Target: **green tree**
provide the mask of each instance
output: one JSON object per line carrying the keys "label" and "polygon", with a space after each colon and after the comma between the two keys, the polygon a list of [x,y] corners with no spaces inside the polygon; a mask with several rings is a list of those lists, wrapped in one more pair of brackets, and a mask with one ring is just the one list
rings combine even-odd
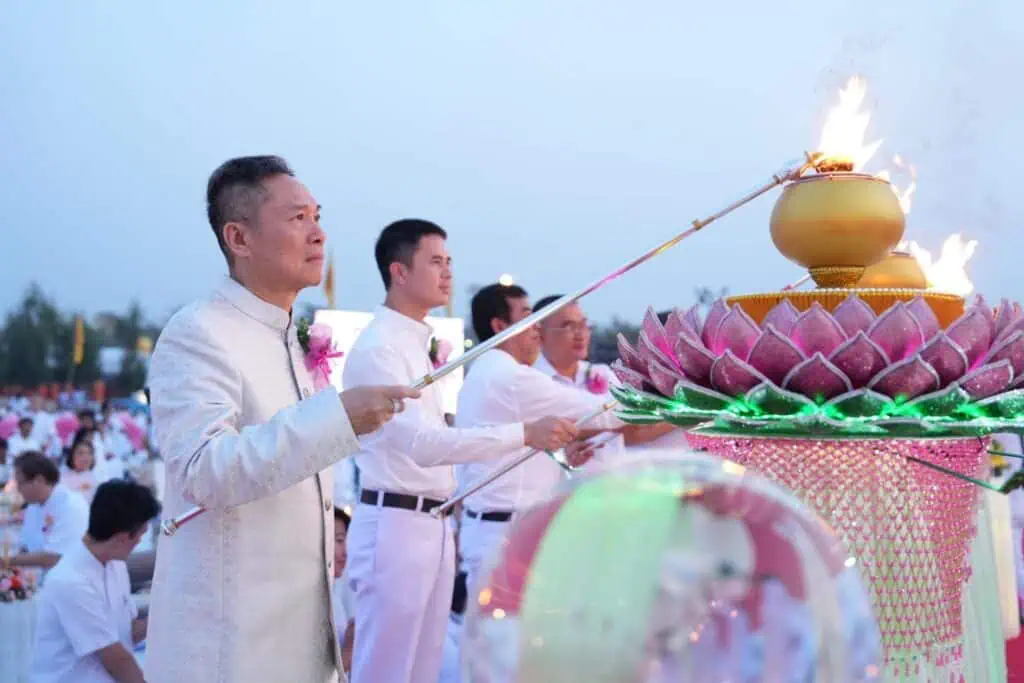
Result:
{"label": "green tree", "polygon": [[[71,363],[74,316],[64,316],[36,283],[28,287],[20,304],[7,315],[0,336],[0,381],[6,384],[34,387],[42,383],[66,381]],[[85,351],[82,364],[77,369],[76,380],[88,380],[98,376],[98,348],[94,334],[87,329]]]}

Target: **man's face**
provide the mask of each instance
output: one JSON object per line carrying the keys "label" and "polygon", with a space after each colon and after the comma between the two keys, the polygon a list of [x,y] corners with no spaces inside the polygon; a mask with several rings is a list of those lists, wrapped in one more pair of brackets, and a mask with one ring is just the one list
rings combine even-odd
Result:
{"label": "man's face", "polygon": [[18,426],[20,435],[24,438],[28,438],[32,432],[33,424],[32,420],[21,420]]}
{"label": "man's face", "polygon": [[541,340],[545,356],[556,365],[566,364],[587,359],[591,340],[589,324],[579,304],[572,303],[541,322]]}
{"label": "man's face", "polygon": [[297,291],[320,284],[323,275],[324,255],[326,236],[320,225],[320,209],[315,199],[304,185],[292,176],[279,175],[263,181],[264,197],[258,208],[254,225],[240,225],[238,238],[228,240],[236,259],[248,260],[248,269],[260,285],[280,291]]}
{"label": "man's face", "polygon": [[120,532],[114,535],[111,539],[114,559],[127,560],[149,529],[148,523],[134,533],[128,532]]}
{"label": "man's face", "polygon": [[438,235],[425,235],[420,239],[409,266],[399,263],[392,264],[392,286],[398,286],[405,292],[409,299],[429,309],[446,305],[450,299],[452,275],[451,266],[451,257],[447,251],[445,239]]}
{"label": "man's face", "polygon": [[[508,341],[505,346],[521,363],[532,364],[537,358],[540,352],[540,338],[537,326],[531,326]],[[509,325],[514,324],[528,317],[532,312],[532,306],[526,297],[507,298],[509,309]]]}
{"label": "man's face", "polygon": [[27,479],[20,469],[15,466],[15,480],[18,492],[27,503],[42,503],[46,501],[50,488],[46,482],[44,477],[38,476],[31,480]]}

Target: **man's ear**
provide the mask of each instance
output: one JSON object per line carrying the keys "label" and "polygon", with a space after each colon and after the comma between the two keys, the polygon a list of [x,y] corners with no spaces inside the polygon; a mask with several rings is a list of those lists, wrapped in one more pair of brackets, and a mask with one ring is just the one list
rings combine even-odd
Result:
{"label": "man's ear", "polygon": [[408,279],[409,275],[409,268],[400,262],[394,261],[389,266],[389,272],[392,285],[393,284],[404,285]]}
{"label": "man's ear", "polygon": [[245,258],[251,254],[250,234],[250,230],[248,226],[240,222],[236,222],[232,221],[225,224],[221,233],[224,244],[227,251],[233,261],[240,257]]}
{"label": "man's ear", "polygon": [[496,317],[492,317],[490,322],[491,328],[493,333],[496,334],[500,333],[509,327],[509,323],[506,322]]}

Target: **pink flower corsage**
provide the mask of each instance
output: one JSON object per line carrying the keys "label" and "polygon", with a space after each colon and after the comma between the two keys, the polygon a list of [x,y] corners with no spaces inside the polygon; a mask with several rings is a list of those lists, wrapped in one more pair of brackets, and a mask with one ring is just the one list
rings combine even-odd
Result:
{"label": "pink flower corsage", "polygon": [[297,330],[298,337],[305,353],[304,361],[306,369],[311,373],[314,381],[314,388],[318,391],[330,385],[330,377],[332,361],[343,356],[343,352],[335,350],[330,327],[321,323],[310,325],[307,320],[299,323]]}
{"label": "pink flower corsage", "polygon": [[605,373],[599,370],[591,363],[588,367],[585,377],[585,386],[590,393],[601,395],[606,394],[609,390],[610,383],[609,379]]}
{"label": "pink flower corsage", "polygon": [[41,531],[45,534],[49,532],[52,528],[54,524],[55,520],[52,514],[45,515]]}
{"label": "pink flower corsage", "polygon": [[452,347],[450,343],[445,340],[432,337],[430,341],[429,357],[434,369],[439,368],[447,363],[449,357],[452,351]]}

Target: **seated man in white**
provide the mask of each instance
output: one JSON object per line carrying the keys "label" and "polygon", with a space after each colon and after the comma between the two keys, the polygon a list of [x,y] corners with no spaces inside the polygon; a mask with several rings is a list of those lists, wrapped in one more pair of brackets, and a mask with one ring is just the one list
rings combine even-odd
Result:
{"label": "seated man in white", "polygon": [[20,553],[7,558],[6,565],[13,567],[31,567],[48,569],[56,564],[62,555],[75,545],[85,532],[88,525],[88,505],[81,495],[68,489],[59,483],[59,471],[55,463],[37,451],[29,451],[18,456],[14,463],[14,476],[19,493],[28,504],[19,541]]}
{"label": "seated man in white", "polygon": [[351,671],[352,650],[354,642],[354,623],[351,602],[351,593],[346,580],[345,570],[347,563],[347,553],[346,540],[351,518],[342,508],[334,506],[334,581],[332,589],[332,603],[336,633],[342,657],[342,665],[346,674]]}
{"label": "seated man in white", "polygon": [[150,522],[159,515],[160,505],[147,487],[128,481],[110,481],[99,486],[92,502],[87,533],[51,570],[39,595],[35,647],[30,683],[144,683],[143,674],[132,653],[133,645],[145,638],[146,618],[140,617],[132,597],[126,560],[146,532]]}

